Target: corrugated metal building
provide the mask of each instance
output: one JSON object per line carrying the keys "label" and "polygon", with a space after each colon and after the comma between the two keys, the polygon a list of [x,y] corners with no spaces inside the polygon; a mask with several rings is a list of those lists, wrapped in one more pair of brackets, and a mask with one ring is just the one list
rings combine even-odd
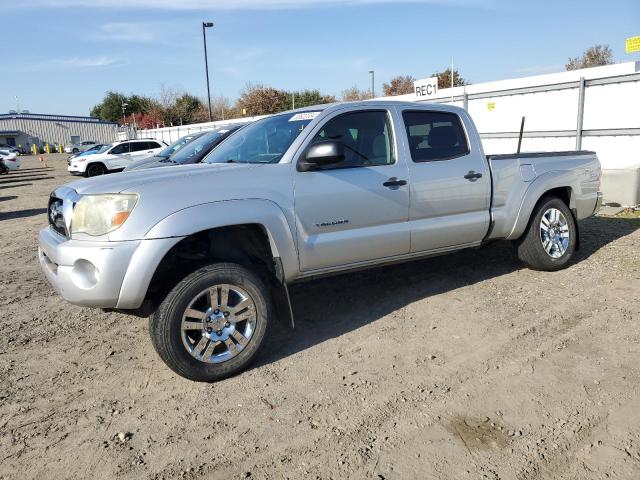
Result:
{"label": "corrugated metal building", "polygon": [[53,145],[75,143],[80,141],[91,140],[101,143],[109,143],[116,140],[118,128],[116,123],[103,121],[92,117],[22,113],[0,114],[0,143],[20,147],[28,151],[34,143],[40,147],[47,143]]}

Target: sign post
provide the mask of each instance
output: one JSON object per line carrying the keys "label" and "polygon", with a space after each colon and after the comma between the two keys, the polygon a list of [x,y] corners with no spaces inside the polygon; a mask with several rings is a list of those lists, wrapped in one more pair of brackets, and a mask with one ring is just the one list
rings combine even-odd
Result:
{"label": "sign post", "polygon": [[414,93],[418,99],[426,99],[433,98],[437,97],[438,83],[437,77],[425,78],[427,79],[416,80],[414,83]]}

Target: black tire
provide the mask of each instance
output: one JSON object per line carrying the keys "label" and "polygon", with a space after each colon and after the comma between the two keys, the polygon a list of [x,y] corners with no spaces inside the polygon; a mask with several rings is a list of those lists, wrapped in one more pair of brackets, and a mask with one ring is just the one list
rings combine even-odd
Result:
{"label": "black tire", "polygon": [[[564,201],[556,197],[550,196],[542,198],[535,207],[533,212],[527,229],[523,235],[516,243],[516,247],[518,258],[527,266],[532,269],[546,271],[554,271],[559,270],[567,266],[573,255],[575,250],[578,232],[574,218],[572,213]],[[556,258],[546,251],[543,245],[543,240],[541,228],[541,223],[543,215],[551,209],[556,209],[560,211],[564,217],[569,234],[568,243],[564,252]]]}
{"label": "black tire", "polygon": [[107,173],[107,170],[103,164],[99,163],[90,163],[86,168],[85,176],[87,177],[91,177],[103,175]]}
{"label": "black tire", "polygon": [[[152,342],[157,353],[169,368],[182,377],[195,381],[212,382],[231,376],[245,369],[253,360],[262,346],[271,321],[272,313],[271,301],[268,290],[256,274],[244,267],[230,263],[216,263],[202,268],[189,275],[174,287],[155,312],[149,319],[149,329]],[[184,345],[181,328],[183,315],[195,297],[207,288],[221,284],[227,284],[239,287],[249,294],[255,305],[255,327],[249,341],[239,353],[224,362],[211,364],[193,357]]]}
{"label": "black tire", "polygon": [[75,154],[79,153],[79,150],[76,148],[75,147],[72,151],[73,154]]}

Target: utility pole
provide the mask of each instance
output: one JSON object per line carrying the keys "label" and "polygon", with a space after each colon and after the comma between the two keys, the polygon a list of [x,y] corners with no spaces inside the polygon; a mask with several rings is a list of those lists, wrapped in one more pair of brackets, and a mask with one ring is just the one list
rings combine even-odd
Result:
{"label": "utility pole", "polygon": [[371,97],[372,99],[375,98],[375,71],[373,70],[369,71],[369,72],[371,76]]}
{"label": "utility pole", "polygon": [[206,28],[210,28],[214,26],[214,22],[202,22],[203,41],[204,47],[205,66],[206,76],[207,90],[208,108],[208,112],[209,122],[213,121],[212,120],[212,116],[210,90],[209,76],[208,63],[207,49],[206,34]]}

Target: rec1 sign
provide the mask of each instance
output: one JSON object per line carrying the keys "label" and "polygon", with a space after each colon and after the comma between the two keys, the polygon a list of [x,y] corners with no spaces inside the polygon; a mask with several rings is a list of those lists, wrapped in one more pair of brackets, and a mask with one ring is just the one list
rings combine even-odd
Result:
{"label": "rec1 sign", "polygon": [[437,87],[438,81],[437,77],[432,77],[426,79],[416,80],[414,83],[414,89],[415,95],[419,98],[433,98],[437,96]]}

